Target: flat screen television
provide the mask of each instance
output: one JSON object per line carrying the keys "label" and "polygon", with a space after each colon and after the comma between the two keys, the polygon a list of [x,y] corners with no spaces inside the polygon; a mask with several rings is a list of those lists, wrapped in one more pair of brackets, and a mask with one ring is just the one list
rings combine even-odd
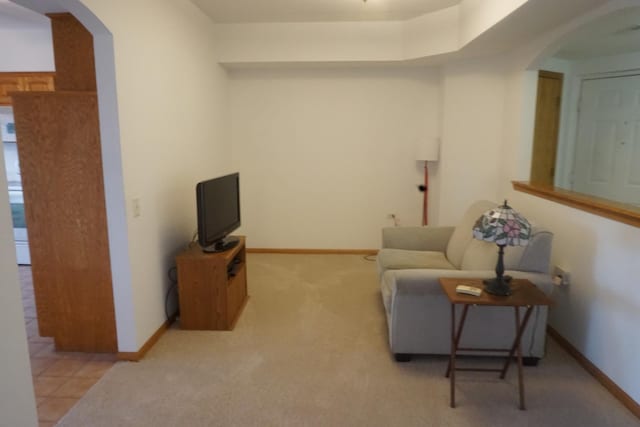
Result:
{"label": "flat screen television", "polygon": [[239,189],[239,173],[233,173],[228,175],[200,182],[196,185],[198,241],[204,252],[222,252],[230,249],[238,244],[239,239],[228,235],[241,226]]}

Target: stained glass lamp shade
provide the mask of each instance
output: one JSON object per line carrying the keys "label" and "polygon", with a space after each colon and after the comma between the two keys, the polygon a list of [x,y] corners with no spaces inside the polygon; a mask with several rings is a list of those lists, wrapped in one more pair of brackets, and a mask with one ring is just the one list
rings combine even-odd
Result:
{"label": "stained glass lamp shade", "polygon": [[511,294],[508,278],[504,277],[504,265],[503,258],[505,246],[525,246],[528,244],[531,232],[531,225],[527,220],[509,206],[508,206],[506,199],[503,205],[490,210],[484,213],[476,222],[473,228],[473,236],[475,239],[494,243],[499,247],[495,279],[485,280],[485,290],[491,294],[505,296]]}

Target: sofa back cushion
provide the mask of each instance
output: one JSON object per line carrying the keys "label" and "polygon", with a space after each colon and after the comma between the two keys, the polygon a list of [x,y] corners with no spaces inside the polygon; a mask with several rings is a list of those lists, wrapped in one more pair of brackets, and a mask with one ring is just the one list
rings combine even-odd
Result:
{"label": "sofa back cushion", "polygon": [[[488,242],[473,239],[468,245],[463,257],[460,270],[486,270],[491,271],[495,270],[498,257],[498,252],[499,248],[496,244]],[[522,246],[506,246],[504,249],[504,257],[503,261],[506,270],[520,270],[521,260],[526,247]]]}
{"label": "sofa back cushion", "polygon": [[528,245],[524,247],[520,247],[522,254],[518,262],[518,266],[511,269],[522,271],[533,272],[538,272],[548,274],[550,270],[550,261],[552,246],[553,233],[543,228],[534,226],[532,230],[532,234]]}
{"label": "sofa back cushion", "polygon": [[[470,206],[465,213],[462,219],[455,228],[447,246],[446,256],[450,263],[461,270],[464,255],[469,245],[473,240],[472,228],[479,217],[485,212],[490,209],[495,208],[498,204],[494,202],[486,201],[477,201]],[[493,264],[495,268],[495,260]]]}
{"label": "sofa back cushion", "polygon": [[[547,230],[534,226],[527,246],[508,246],[504,248],[504,262],[505,270],[512,270],[532,272],[548,273],[551,251],[552,233]],[[464,253],[460,268],[463,270],[495,270],[498,256],[498,248],[496,244],[473,239],[468,245]]]}

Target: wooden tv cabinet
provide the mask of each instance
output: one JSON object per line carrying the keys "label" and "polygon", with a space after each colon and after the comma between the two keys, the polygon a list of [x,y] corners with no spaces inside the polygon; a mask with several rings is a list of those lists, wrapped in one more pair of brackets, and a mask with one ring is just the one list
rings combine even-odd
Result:
{"label": "wooden tv cabinet", "polygon": [[232,330],[248,298],[247,290],[245,236],[239,236],[240,241],[237,246],[227,251],[219,253],[204,253],[198,244],[193,244],[187,249],[176,256],[176,261],[178,276],[178,289],[180,312],[180,324],[182,329],[199,330]]}

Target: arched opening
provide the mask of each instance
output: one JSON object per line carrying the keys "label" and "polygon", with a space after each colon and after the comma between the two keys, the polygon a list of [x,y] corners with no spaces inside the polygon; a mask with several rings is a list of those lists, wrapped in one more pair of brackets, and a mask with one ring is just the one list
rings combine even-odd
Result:
{"label": "arched opening", "polygon": [[[78,2],[66,2],[68,7],[51,10],[38,10],[38,6],[51,7],[44,2],[26,2],[31,9],[40,12],[58,12],[67,11],[78,14],[88,21],[96,33],[95,42],[99,70],[98,74],[100,98],[100,133],[103,143],[100,148],[104,161],[104,183],[109,225],[108,229],[112,261],[113,293],[117,297],[116,307],[122,313],[126,313],[126,309],[122,311],[122,301],[126,301],[127,296],[121,289],[128,289],[129,284],[126,228],[125,224],[122,177],[120,162],[117,108],[115,97],[115,76],[113,62],[113,48],[110,35],[106,28]],[[11,378],[7,378],[10,384],[15,384],[16,403],[15,416],[20,417],[33,410],[27,407],[33,402],[33,391],[31,391],[31,377],[28,373],[29,365],[28,359],[17,359],[25,354],[23,348],[15,345],[20,343],[20,335],[24,335],[24,323],[16,315],[19,310],[10,310],[11,306],[20,306],[19,293],[7,292],[7,300],[3,306],[3,311],[8,312],[3,321],[16,331],[5,335],[8,347],[16,349],[11,350],[9,360],[16,361],[10,364],[9,369],[13,372]],[[0,269],[4,278],[8,281],[9,291],[15,291],[13,280],[17,277],[15,259],[4,246]],[[45,369],[54,369],[55,359],[45,357],[38,359],[32,359],[32,372],[44,373]],[[2,215],[1,233],[11,229],[11,220]],[[25,372],[29,380],[24,382],[19,379]],[[46,363],[34,365],[34,360],[42,362],[52,362],[48,367]],[[112,351],[117,351],[123,342],[118,342]],[[135,346],[134,339],[130,336],[129,346]],[[73,359],[76,363],[84,363],[83,358]],[[42,384],[36,383],[36,390],[42,390]],[[87,365],[100,362],[93,362],[87,359]],[[7,204],[3,196],[0,204]],[[47,399],[40,398],[39,402],[45,403]],[[132,319],[130,325],[129,331],[133,330]],[[33,344],[30,340],[29,344],[30,350]],[[11,40],[20,43],[24,41]],[[28,65],[23,69],[29,69]]]}
{"label": "arched opening", "polygon": [[[635,95],[640,89],[640,34],[635,23],[640,15],[640,8],[626,5],[615,5],[600,10],[580,20],[534,59],[528,69],[536,71],[538,99],[533,128],[533,144],[530,182],[515,184],[518,189],[574,207],[632,225],[640,225],[640,179],[636,171],[640,169],[640,130],[634,125],[640,117]],[[546,82],[550,73],[563,79],[563,88],[545,104],[543,95],[550,90]],[[528,99],[532,104],[536,106],[536,100]],[[548,165],[542,165],[546,158]]]}
{"label": "arched opening", "polygon": [[[118,336],[117,347],[119,351],[136,349],[135,333],[131,293],[126,218],[119,135],[113,43],[111,34],[98,18],[78,0],[64,1],[54,5],[49,2],[41,0],[27,0],[14,2],[39,13],[50,13],[69,12],[79,20],[93,35],[99,112],[99,129],[101,144],[107,223],[116,324]],[[13,270],[10,274],[16,274]]]}
{"label": "arched opening", "polygon": [[136,348],[136,344],[131,291],[125,204],[117,105],[114,52],[112,35],[103,23],[79,0],[62,1],[55,5],[43,0],[17,0],[16,3],[41,14],[61,12],[69,12],[93,35],[100,130],[100,136],[103,168],[109,249],[118,341],[118,349],[128,351]]}

